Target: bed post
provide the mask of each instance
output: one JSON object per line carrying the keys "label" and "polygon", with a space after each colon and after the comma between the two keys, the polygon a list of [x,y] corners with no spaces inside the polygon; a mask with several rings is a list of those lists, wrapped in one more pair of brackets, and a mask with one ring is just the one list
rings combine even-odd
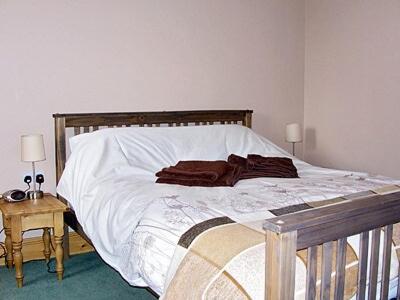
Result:
{"label": "bed post", "polygon": [[248,110],[245,113],[244,119],[243,121],[243,125],[249,128],[252,128],[252,112],[254,111]]}
{"label": "bed post", "polygon": [[266,245],[265,268],[265,299],[272,300],[272,299],[287,300],[294,299],[294,295],[296,263],[297,231],[294,231],[280,234],[267,230],[266,233]]}
{"label": "bed post", "polygon": [[[56,162],[56,183],[58,184],[62,174],[65,167],[66,157],[66,148],[65,125],[65,117],[57,115],[53,115],[55,122],[55,140]],[[64,259],[68,259],[70,255],[69,242],[69,231],[68,227],[64,222],[64,232],[63,241],[64,255]],[[60,200],[67,204],[67,202],[61,196],[57,195]]]}
{"label": "bed post", "polygon": [[55,140],[56,162],[56,182],[58,183],[59,181],[65,166],[66,156],[65,132],[65,117],[61,117],[57,115],[54,115],[55,121]]}

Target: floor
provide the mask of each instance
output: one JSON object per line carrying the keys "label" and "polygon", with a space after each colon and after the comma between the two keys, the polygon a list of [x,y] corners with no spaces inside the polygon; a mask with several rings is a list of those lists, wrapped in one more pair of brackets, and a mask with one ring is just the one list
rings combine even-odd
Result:
{"label": "floor", "polygon": [[[141,288],[135,288],[126,283],[119,274],[101,260],[97,254],[95,252],[74,256],[65,262],[65,269],[64,280],[58,282],[55,274],[48,273],[45,261],[33,261],[24,263],[24,287],[19,290],[16,286],[14,269],[10,270],[5,267],[0,267],[0,299],[61,299],[94,299],[98,300],[105,299],[131,299],[152,300],[156,299],[152,294],[145,289]],[[54,271],[54,258],[50,264],[50,268]]]}

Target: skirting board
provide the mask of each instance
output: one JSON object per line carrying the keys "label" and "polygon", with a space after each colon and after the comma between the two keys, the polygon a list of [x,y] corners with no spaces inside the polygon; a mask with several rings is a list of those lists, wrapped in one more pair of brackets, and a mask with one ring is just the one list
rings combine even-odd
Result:
{"label": "skirting board", "polygon": [[[44,247],[41,235],[40,237],[27,238],[23,240],[22,250],[23,260],[25,262],[32,260],[44,259],[43,251]],[[70,232],[69,235],[70,255],[85,253],[89,252],[94,251],[94,248],[90,245],[75,232]],[[5,265],[5,259],[0,259],[0,266]],[[54,251],[51,247],[51,257],[54,257]],[[52,236],[52,244],[55,245],[54,241]]]}

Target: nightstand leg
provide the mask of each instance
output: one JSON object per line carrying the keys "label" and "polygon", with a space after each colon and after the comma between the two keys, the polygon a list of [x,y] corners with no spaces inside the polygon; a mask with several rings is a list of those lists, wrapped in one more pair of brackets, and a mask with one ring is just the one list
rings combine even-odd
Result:
{"label": "nightstand leg", "polygon": [[20,288],[23,286],[23,267],[22,269],[23,257],[21,252],[22,246],[22,242],[14,242],[12,243],[13,247],[14,255],[13,253],[14,258],[16,274],[17,287]]}
{"label": "nightstand leg", "polygon": [[5,245],[7,253],[6,254],[6,264],[8,268],[12,268],[13,266],[13,256],[12,245],[11,234],[10,223],[10,219],[8,218],[3,217],[3,223],[5,234]]}
{"label": "nightstand leg", "polygon": [[5,236],[6,234],[5,240],[6,252],[7,250],[6,257],[6,261],[8,269],[13,267],[13,253],[12,246],[11,233],[11,229],[5,229]]}
{"label": "nightstand leg", "polygon": [[63,241],[64,229],[63,212],[59,212],[54,214],[54,238],[56,246],[55,250],[56,258],[56,269],[58,281],[63,279],[64,268],[63,263],[63,250],[62,243]]}
{"label": "nightstand leg", "polygon": [[13,257],[15,265],[16,275],[17,287],[20,288],[23,286],[23,267],[22,269],[23,257],[21,252],[22,246],[22,238],[21,217],[19,216],[13,216],[11,219],[11,234],[13,253]]}
{"label": "nightstand leg", "polygon": [[45,258],[47,264],[50,260],[51,251],[50,246],[50,237],[49,228],[43,228],[43,234],[42,239],[43,237],[44,249],[43,251]]}
{"label": "nightstand leg", "polygon": [[63,266],[63,253],[62,240],[63,240],[62,236],[60,237],[55,236],[55,240],[56,248],[55,250],[56,254],[56,268],[57,276],[58,280],[62,280],[63,278],[64,267]]}

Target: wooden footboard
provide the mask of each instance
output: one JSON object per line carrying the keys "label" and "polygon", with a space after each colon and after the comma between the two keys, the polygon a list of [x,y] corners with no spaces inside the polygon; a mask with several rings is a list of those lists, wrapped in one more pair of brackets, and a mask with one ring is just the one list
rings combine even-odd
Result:
{"label": "wooden footboard", "polygon": [[[384,235],[382,273],[380,293],[380,299],[388,299],[393,231],[393,225],[400,222],[400,191],[383,195],[373,194],[335,204],[308,210],[270,219],[263,224],[266,232],[266,272],[265,299],[294,299],[295,289],[296,255],[298,250],[307,249],[307,259],[306,299],[315,299],[317,291],[317,248],[322,246],[322,255],[320,281],[320,299],[344,299],[345,274],[347,238],[360,233],[357,285],[357,299],[376,299],[378,284],[380,242],[382,229]],[[333,244],[336,243],[336,263],[332,266]],[[335,273],[334,285],[331,282],[332,269]],[[400,299],[400,289],[398,283],[397,292],[397,299]]]}

